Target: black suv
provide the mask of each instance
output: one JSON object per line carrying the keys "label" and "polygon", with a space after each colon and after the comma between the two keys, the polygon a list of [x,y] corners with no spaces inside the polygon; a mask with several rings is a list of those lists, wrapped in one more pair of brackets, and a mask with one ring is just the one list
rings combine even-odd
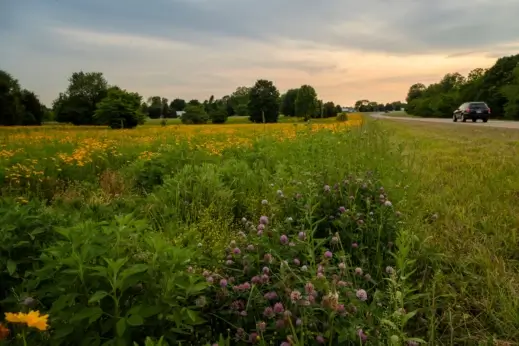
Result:
{"label": "black suv", "polygon": [[487,122],[489,117],[491,114],[491,110],[485,102],[467,102],[462,104],[459,108],[454,111],[453,116],[453,122],[458,122],[456,121],[460,120],[465,123],[467,119],[471,119],[474,123],[480,118],[483,122]]}

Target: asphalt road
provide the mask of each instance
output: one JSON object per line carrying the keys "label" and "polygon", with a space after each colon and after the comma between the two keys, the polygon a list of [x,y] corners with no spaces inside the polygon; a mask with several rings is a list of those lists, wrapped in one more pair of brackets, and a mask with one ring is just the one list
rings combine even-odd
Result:
{"label": "asphalt road", "polygon": [[400,117],[386,116],[381,113],[376,114],[372,114],[371,117],[378,119],[385,119],[401,121],[414,121],[423,122],[440,123],[449,124],[453,126],[468,126],[491,127],[500,128],[519,129],[519,121],[505,121],[495,120],[489,119],[487,123],[483,123],[480,119],[478,122],[474,123],[470,120],[465,123],[458,120],[458,122],[453,122],[451,118],[430,118]]}

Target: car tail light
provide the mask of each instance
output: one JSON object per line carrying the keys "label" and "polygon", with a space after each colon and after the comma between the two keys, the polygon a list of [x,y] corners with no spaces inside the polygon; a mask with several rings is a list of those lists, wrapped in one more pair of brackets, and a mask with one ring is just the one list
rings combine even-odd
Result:
{"label": "car tail light", "polygon": [[489,106],[488,111],[488,113],[491,114],[491,108]]}

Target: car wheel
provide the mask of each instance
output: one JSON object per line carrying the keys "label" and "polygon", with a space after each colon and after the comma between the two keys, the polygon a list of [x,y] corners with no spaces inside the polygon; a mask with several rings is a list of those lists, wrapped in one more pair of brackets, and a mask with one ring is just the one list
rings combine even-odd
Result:
{"label": "car wheel", "polygon": [[483,122],[485,123],[488,122],[488,118],[483,118]]}
{"label": "car wheel", "polygon": [[464,114],[462,114],[461,119],[462,122],[466,122],[466,119]]}
{"label": "car wheel", "polygon": [[456,115],[453,115],[453,122],[457,122],[457,120],[458,120]]}
{"label": "car wheel", "polygon": [[472,122],[477,122],[477,118],[472,118]]}

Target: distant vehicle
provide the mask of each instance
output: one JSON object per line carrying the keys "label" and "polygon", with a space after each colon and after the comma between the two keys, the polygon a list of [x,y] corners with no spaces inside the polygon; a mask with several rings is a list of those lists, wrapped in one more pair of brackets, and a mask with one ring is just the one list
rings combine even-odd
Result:
{"label": "distant vehicle", "polygon": [[460,120],[465,123],[467,119],[471,119],[473,123],[480,119],[486,123],[491,115],[491,110],[485,102],[465,102],[460,107],[453,112],[453,122],[458,122],[456,121]]}

